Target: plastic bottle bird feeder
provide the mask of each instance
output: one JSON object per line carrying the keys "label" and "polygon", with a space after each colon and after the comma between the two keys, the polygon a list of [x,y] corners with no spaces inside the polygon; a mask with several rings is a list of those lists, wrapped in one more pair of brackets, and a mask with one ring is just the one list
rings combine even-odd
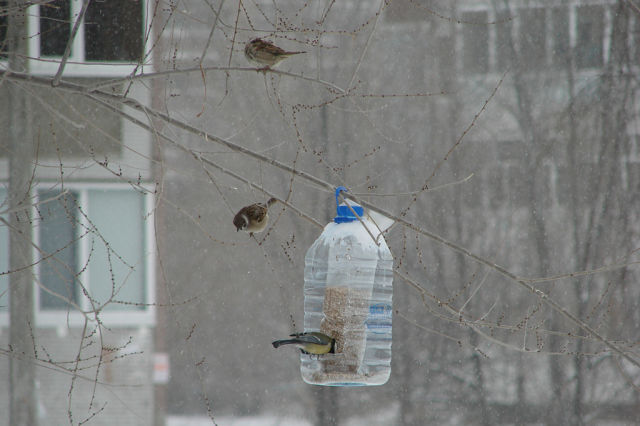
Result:
{"label": "plastic bottle bird feeder", "polygon": [[304,331],[319,331],[334,338],[336,342],[335,353],[317,356],[301,354],[301,373],[304,381],[310,384],[333,386],[363,386],[384,384],[390,375],[392,332],[392,295],[393,261],[391,253],[384,239],[373,222],[363,216],[363,208],[355,203],[339,204],[339,193],[347,188],[340,187],[336,189],[337,216],[330,222],[306,253],[304,276]]}

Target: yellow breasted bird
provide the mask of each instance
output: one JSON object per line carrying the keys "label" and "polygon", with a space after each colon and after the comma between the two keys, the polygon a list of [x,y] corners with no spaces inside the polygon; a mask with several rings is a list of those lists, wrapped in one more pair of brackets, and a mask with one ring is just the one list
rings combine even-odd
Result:
{"label": "yellow breasted bird", "polygon": [[301,352],[305,354],[321,355],[329,353],[335,353],[335,339],[332,338],[320,332],[308,332],[304,333],[298,333],[290,335],[291,339],[273,341],[272,344],[275,349],[283,345],[293,344],[300,348]]}

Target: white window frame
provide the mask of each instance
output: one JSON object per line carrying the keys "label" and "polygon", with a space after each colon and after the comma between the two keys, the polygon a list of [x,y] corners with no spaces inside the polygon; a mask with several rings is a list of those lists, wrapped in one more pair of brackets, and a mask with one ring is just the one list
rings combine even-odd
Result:
{"label": "white window frame", "polygon": [[[65,66],[63,76],[74,77],[123,77],[133,73],[152,72],[152,54],[148,42],[143,46],[146,63],[140,64],[123,61],[85,61],[84,30],[84,19],[72,43],[71,53]],[[55,57],[40,57],[40,5],[36,4],[27,8],[29,40],[29,68],[31,73],[38,75],[51,75],[56,73],[59,67],[61,58]],[[151,23],[149,19],[151,5],[149,0],[140,0],[142,3],[144,32],[141,36],[146,37],[151,31]],[[71,0],[71,29],[82,7],[82,0]]]}
{"label": "white window frame", "polygon": [[[155,230],[153,217],[154,205],[153,186],[142,184],[141,186],[146,190],[143,194],[143,206],[146,219],[144,223],[144,239],[143,244],[145,255],[144,265],[145,269],[143,286],[145,295],[144,308],[137,310],[105,310],[100,312],[99,317],[101,322],[110,327],[151,326],[155,324],[156,271]],[[40,287],[34,279],[34,308],[36,326],[40,328],[59,328],[64,326],[81,327],[85,324],[85,316],[73,308],[55,310],[49,309],[40,309]],[[65,183],[64,188],[79,192],[78,203],[86,213],[88,202],[88,191],[105,189],[110,190],[125,190],[134,191],[130,184],[123,183]],[[78,265],[82,265],[86,263],[89,250],[89,240],[85,237],[79,241]],[[39,189],[44,189],[60,185],[53,182],[40,182],[33,189],[33,196],[37,198]],[[41,254],[33,248],[33,261],[35,265],[35,274],[39,279]],[[0,327],[9,327],[9,312],[7,308],[0,313]],[[78,303],[84,312],[91,309],[87,297],[79,293]],[[90,265],[80,274],[79,278],[91,291],[91,284],[88,279]],[[39,234],[34,227],[33,238],[34,244],[39,245]],[[87,220],[79,216],[78,220],[82,223]],[[34,206],[31,214],[38,215]],[[77,233],[83,232],[79,226]],[[93,318],[90,313],[89,319]]]}

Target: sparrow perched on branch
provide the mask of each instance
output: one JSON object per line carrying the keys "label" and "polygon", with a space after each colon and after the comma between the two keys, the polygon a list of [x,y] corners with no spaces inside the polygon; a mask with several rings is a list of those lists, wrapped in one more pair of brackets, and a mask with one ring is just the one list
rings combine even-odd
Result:
{"label": "sparrow perched on branch", "polygon": [[233,220],[233,223],[238,231],[242,230],[250,233],[251,236],[255,232],[260,232],[264,230],[268,222],[268,208],[278,200],[275,198],[271,198],[265,203],[256,203],[242,208],[235,216]]}
{"label": "sparrow perched on branch", "polygon": [[297,54],[306,53],[302,51],[293,52],[286,51],[270,42],[258,38],[256,38],[246,43],[245,50],[245,57],[253,64],[260,67],[268,68],[276,65],[286,58]]}
{"label": "sparrow perched on branch", "polygon": [[335,339],[332,338],[320,332],[307,332],[305,333],[298,333],[290,335],[293,339],[279,340],[272,342],[273,347],[276,348],[283,345],[293,344],[300,348],[301,352],[305,354],[321,355],[329,353],[335,353]]}

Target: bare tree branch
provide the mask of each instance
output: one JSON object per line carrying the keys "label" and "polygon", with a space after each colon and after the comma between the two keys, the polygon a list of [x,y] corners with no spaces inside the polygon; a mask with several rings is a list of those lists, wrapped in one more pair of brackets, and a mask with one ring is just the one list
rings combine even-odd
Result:
{"label": "bare tree branch", "polygon": [[81,10],[78,15],[75,22],[68,41],[66,46],[57,71],[51,83],[52,86],[55,87],[59,84],[66,64],[71,51],[72,46],[81,23],[88,8],[90,0],[83,0],[83,4]]}

